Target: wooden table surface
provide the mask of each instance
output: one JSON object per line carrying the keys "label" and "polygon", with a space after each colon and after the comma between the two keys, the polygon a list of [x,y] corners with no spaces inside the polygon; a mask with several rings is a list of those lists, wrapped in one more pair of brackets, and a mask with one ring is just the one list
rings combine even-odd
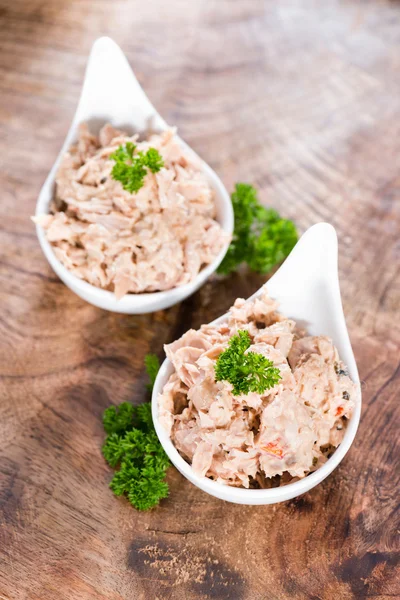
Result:
{"label": "wooden table surface", "polygon": [[[400,79],[400,3],[395,1],[219,0],[112,0],[1,0],[0,106],[1,216],[0,300],[0,598],[10,600],[180,600],[381,599],[400,598],[398,498],[399,484],[399,385]],[[100,453],[103,436],[101,413],[110,403],[145,400],[144,354],[150,350],[162,356],[162,344],[222,313],[238,295],[246,297],[258,288],[263,278],[244,274],[206,284],[194,297],[166,311],[139,317],[110,314],[82,302],[57,279],[42,254],[29,216],[34,212],[38,191],[65,136],[77,102],[88,52],[96,36],[111,35],[123,48],[151,100],[170,123],[217,171],[230,190],[235,181],[249,181],[259,188],[262,201],[294,219],[301,231],[323,219],[337,227],[340,244],[340,274],[344,307],[363,385],[363,416],[355,444],[336,472],[310,493],[281,505],[260,507],[233,506],[203,494],[171,468],[169,472],[170,496],[156,510],[141,514],[108,490],[111,473]]]}

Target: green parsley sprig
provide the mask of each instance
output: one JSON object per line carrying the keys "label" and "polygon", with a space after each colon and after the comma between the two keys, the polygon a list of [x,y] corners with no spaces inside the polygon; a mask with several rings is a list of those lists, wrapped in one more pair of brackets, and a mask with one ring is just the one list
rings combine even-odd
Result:
{"label": "green parsley sprig", "polygon": [[236,396],[253,392],[261,394],[267,390],[275,386],[281,378],[279,369],[274,366],[273,362],[261,354],[250,351],[251,352],[245,352],[251,345],[251,339],[247,330],[239,330],[238,333],[231,338],[227,349],[219,355],[215,367],[215,377],[216,381],[227,381],[233,385],[233,394]]}
{"label": "green parsley sprig", "polygon": [[126,402],[117,407],[113,406],[106,409],[103,416],[104,429],[108,435],[102,448],[103,456],[111,467],[118,468],[109,486],[116,496],[126,495],[133,506],[139,510],[147,510],[158,504],[161,499],[168,496],[168,485],[165,480],[166,472],[170,464],[169,460],[158,439],[152,423],[150,403],[134,406]]}
{"label": "green parsley sprig", "polygon": [[146,355],[144,360],[146,369],[150,382],[147,386],[148,390],[152,391],[158,372],[160,368],[160,363],[158,357],[154,354],[150,353]]}
{"label": "green parsley sprig", "polygon": [[[168,485],[165,478],[170,462],[161,445],[154,429],[151,413],[151,403],[146,403],[136,406],[125,401],[117,407],[112,405],[103,412],[103,423],[107,436],[102,449],[103,456],[112,468],[118,468],[109,486],[116,496],[126,495],[133,506],[139,510],[147,510],[158,504],[160,500],[168,496]],[[155,354],[148,354],[145,358],[146,367],[152,387],[160,364]]]}
{"label": "green parsley sprig", "polygon": [[251,185],[243,183],[237,183],[231,197],[234,213],[235,224],[233,238],[227,253],[218,269],[220,274],[228,274],[237,269],[240,264],[245,263],[254,271],[264,274],[268,272],[277,264],[287,257],[298,240],[297,230],[293,222],[280,217],[277,211],[263,206],[259,202],[256,189]]}
{"label": "green parsley sprig", "polygon": [[124,147],[121,144],[117,150],[110,155],[110,159],[114,160],[115,164],[112,169],[111,174],[113,179],[120,182],[123,188],[131,193],[137,193],[144,183],[144,179],[147,174],[147,169],[154,173],[158,172],[164,165],[163,158],[155,148],[149,148],[146,153],[140,151],[135,155],[136,145],[132,142],[127,142]]}

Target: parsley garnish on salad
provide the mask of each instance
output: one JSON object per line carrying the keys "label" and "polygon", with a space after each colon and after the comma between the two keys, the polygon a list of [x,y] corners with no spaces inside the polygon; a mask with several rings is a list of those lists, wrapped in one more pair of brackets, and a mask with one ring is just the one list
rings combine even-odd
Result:
{"label": "parsley garnish on salad", "polygon": [[112,169],[111,175],[114,180],[119,181],[124,189],[131,193],[138,192],[144,184],[144,179],[147,174],[147,169],[154,173],[158,172],[164,165],[163,158],[155,148],[149,148],[145,153],[141,151],[135,154],[136,146],[133,142],[128,142],[123,146],[119,146],[117,150],[110,155],[110,159],[114,160],[115,164]]}
{"label": "parsley garnish on salad", "polygon": [[279,369],[274,366],[273,362],[261,354],[250,351],[251,352],[245,352],[251,345],[251,339],[247,330],[239,330],[237,334],[231,337],[229,344],[227,349],[219,355],[215,367],[215,377],[216,381],[227,381],[233,385],[233,394],[237,396],[251,392],[255,392],[260,394],[273,387],[278,383],[281,378]]}
{"label": "parsley garnish on salad", "polygon": [[257,197],[257,191],[253,186],[243,183],[237,183],[231,196],[235,222],[233,238],[227,253],[218,269],[220,274],[228,274],[235,270],[243,263],[247,263],[252,270],[263,274],[267,273],[277,264],[287,257],[298,240],[297,230],[293,222],[280,217],[277,211],[262,206]]}

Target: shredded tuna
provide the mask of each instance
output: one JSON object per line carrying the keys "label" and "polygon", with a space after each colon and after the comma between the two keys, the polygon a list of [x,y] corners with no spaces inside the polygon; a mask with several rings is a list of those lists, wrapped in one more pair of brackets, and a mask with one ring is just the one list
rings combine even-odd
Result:
{"label": "shredded tuna", "polygon": [[[56,194],[49,213],[32,219],[43,227],[58,259],[76,276],[94,285],[115,292],[118,299],[128,293],[139,293],[167,290],[192,281],[203,267],[212,262],[229,239],[216,220],[214,192],[201,170],[200,161],[180,145],[172,129],[139,142],[137,136],[130,137],[108,124],[103,127],[97,137],[90,134],[86,124],[80,126],[79,141],[63,157],[56,178]],[[164,167],[157,173],[148,172],[142,188],[134,195],[127,191],[110,176],[114,162],[109,155],[128,141],[135,142],[138,151],[145,151],[150,147],[156,148],[163,157]]]}
{"label": "shredded tuna", "polygon": [[[305,332],[296,328],[296,323],[277,312],[277,304],[270,299],[265,289],[263,295],[254,301],[236,300],[223,324],[202,326],[198,331],[190,330],[178,340],[166,346],[165,350],[175,369],[158,400],[160,422],[169,434],[176,448],[199,476],[206,476],[224,484],[240,487],[264,488],[287,484],[304,477],[322,465],[343,439],[347,421],[351,416],[357,399],[358,389],[349,376],[330,338],[323,336],[307,336]],[[233,396],[231,383],[223,381],[215,382],[214,367],[219,355],[227,346],[230,339],[240,329],[247,329],[253,342],[249,350],[265,355],[280,369],[281,379],[277,385],[263,394],[252,392],[247,395]]]}

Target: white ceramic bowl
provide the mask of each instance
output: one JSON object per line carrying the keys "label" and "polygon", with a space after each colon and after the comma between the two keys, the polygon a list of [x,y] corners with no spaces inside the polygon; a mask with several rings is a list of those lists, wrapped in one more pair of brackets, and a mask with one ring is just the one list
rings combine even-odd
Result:
{"label": "white ceramic bowl", "polygon": [[[82,91],[78,106],[65,142],[40,192],[36,209],[36,216],[48,213],[49,206],[54,194],[56,173],[62,156],[76,140],[79,124],[83,122],[89,122],[94,132],[107,122],[122,129],[127,128],[134,132],[142,132],[150,128],[159,132],[169,127],[156,111],[140,86],[120,48],[110,38],[104,37],[98,39],[94,44],[89,58]],[[78,278],[68,271],[56,257],[43,229],[37,225],[37,235],[44,254],[53,269],[60,278],[72,291],[91,304],[110,311],[131,314],[147,313],[166,308],[176,304],[195,292],[218,267],[226,253],[229,243],[222,249],[214,261],[201,270],[192,282],[166,291],[137,294],[127,294],[118,301],[113,292],[100,289]],[[232,206],[229,195],[218,176],[206,163],[202,161],[204,173],[215,192],[217,220],[225,232],[232,234],[234,222]],[[180,141],[185,147],[189,148],[181,139]]]}
{"label": "white ceramic bowl", "polygon": [[[340,463],[352,444],[359,424],[361,409],[361,396],[358,373],[344,318],[339,287],[337,264],[337,237],[333,227],[325,223],[321,223],[310,228],[302,237],[282,266],[268,282],[266,286],[271,296],[279,302],[279,311],[303,324],[312,335],[327,335],[331,337],[339,352],[341,358],[347,366],[352,380],[358,385],[359,393],[353,415],[349,421],[343,441],[326,463],[319,469],[303,479],[279,488],[265,489],[252,489],[236,488],[224,485],[205,477],[200,477],[195,474],[189,464],[181,457],[158,420],[158,397],[174,368],[167,358],[162,365],[154,386],[152,398],[152,415],[157,434],[162,445],[173,464],[188,480],[204,491],[223,500],[242,504],[255,505],[270,504],[288,500],[310,490],[326,478]],[[225,314],[215,322],[227,319]],[[261,294],[260,290],[251,297],[255,298]]]}

